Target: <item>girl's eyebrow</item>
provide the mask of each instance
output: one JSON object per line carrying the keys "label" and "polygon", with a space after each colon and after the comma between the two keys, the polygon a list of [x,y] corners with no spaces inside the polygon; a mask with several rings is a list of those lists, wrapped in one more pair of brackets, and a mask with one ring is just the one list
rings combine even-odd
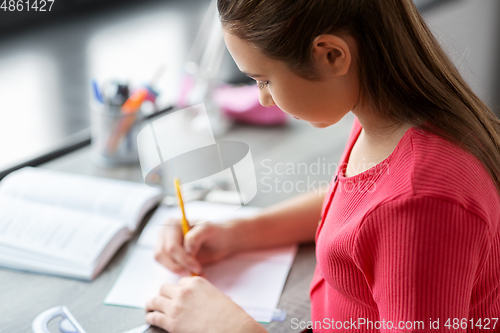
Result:
{"label": "girl's eyebrow", "polygon": [[243,71],[240,71],[244,74],[249,77],[254,78],[260,78],[264,76],[259,74],[254,74]]}

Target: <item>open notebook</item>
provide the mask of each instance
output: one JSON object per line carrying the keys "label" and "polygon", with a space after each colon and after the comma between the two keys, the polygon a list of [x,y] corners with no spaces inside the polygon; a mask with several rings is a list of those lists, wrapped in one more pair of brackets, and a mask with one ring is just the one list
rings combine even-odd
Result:
{"label": "open notebook", "polygon": [[[270,322],[277,306],[287,277],[297,250],[297,244],[273,249],[240,253],[214,264],[203,267],[203,272],[207,279],[260,322]],[[136,247],[130,256],[121,274],[104,301],[104,304],[143,308],[147,301],[158,293],[162,283],[176,283],[180,277],[154,261],[154,246],[162,227],[168,217],[180,217],[180,212],[178,208],[159,207],[140,236]],[[253,207],[242,207],[236,210],[235,206],[193,201],[186,203],[185,207],[188,220],[206,219],[210,216],[210,220],[217,223],[221,223],[230,218],[246,216],[257,213],[258,209]]]}
{"label": "open notebook", "polygon": [[62,276],[86,280],[91,280],[96,277],[120,246],[129,239],[146,213],[158,203],[161,198],[161,191],[139,183],[78,175],[28,167],[12,173],[0,182],[0,266],[8,268]]}

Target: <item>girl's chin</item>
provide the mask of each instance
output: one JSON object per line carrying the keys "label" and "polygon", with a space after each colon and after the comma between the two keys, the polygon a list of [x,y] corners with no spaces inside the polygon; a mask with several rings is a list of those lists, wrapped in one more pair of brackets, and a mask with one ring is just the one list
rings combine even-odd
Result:
{"label": "girl's chin", "polygon": [[332,124],[323,123],[313,122],[309,122],[313,127],[318,128],[324,128],[329,126]]}

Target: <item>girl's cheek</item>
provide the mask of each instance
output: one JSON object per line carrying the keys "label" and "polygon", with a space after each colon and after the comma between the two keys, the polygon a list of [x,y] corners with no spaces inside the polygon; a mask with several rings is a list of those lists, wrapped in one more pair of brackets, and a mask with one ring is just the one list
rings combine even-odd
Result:
{"label": "girl's cheek", "polygon": [[284,112],[295,117],[290,111],[292,110],[288,104],[289,103],[282,103],[282,100],[278,98],[279,99],[276,99],[273,97],[274,102],[276,106],[282,110]]}
{"label": "girl's cheek", "polygon": [[287,110],[287,106],[286,103],[283,103],[283,99],[279,93],[280,92],[275,90],[277,89],[270,90],[272,89],[268,88],[269,90],[270,95],[275,105],[280,108],[280,109],[286,113],[289,113],[285,110]]}
{"label": "girl's cheek", "polygon": [[270,91],[271,95],[276,106],[277,106],[284,112],[298,119],[294,113],[294,108],[297,109],[296,100],[296,96],[285,91],[280,90],[275,84]]}

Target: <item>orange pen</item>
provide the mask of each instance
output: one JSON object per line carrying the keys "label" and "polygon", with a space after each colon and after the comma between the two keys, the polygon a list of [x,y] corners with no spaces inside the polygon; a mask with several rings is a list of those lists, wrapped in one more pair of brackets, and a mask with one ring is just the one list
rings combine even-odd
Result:
{"label": "orange pen", "polygon": [[121,140],[128,132],[134,124],[136,119],[136,115],[135,114],[139,109],[141,105],[148,96],[148,90],[145,88],[140,88],[133,93],[124,103],[121,108],[121,112],[123,116],[118,125],[116,130],[111,138],[109,142],[108,148],[108,152],[112,155],[114,154]]}
{"label": "orange pen", "polygon": [[138,111],[141,105],[147,97],[148,96],[148,92],[147,88],[140,88],[130,95],[130,96],[124,103],[121,108],[121,112],[125,114],[129,114]]}

